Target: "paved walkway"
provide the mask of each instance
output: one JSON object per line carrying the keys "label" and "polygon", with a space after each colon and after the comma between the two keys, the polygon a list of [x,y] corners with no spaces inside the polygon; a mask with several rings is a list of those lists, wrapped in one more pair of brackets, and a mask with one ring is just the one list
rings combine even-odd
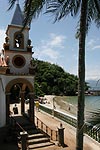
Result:
{"label": "paved walkway", "polygon": [[[60,125],[61,121],[62,122],[64,129],[65,127],[64,134],[64,143],[69,147],[64,148],[60,148],[60,150],[66,149],[67,150],[75,150],[76,144],[76,129],[70,125],[54,117],[54,118],[50,115],[40,110],[40,112],[35,111],[37,112],[35,114],[40,120],[44,121],[42,122],[44,123],[51,128],[55,130],[57,130],[57,129]],[[100,150],[100,143],[97,142],[88,136],[86,134],[84,137],[84,150]],[[53,148],[52,150],[54,150]]]}

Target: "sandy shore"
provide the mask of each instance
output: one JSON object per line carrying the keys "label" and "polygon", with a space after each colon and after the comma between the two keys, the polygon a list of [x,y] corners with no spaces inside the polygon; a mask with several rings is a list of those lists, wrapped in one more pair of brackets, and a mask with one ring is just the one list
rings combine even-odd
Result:
{"label": "sandy shore", "polygon": [[[72,105],[72,104],[66,101],[65,100],[66,97],[62,96],[49,95],[45,95],[44,99],[45,97],[46,99],[46,104],[45,102],[44,106],[47,106],[53,109],[59,110],[60,111],[71,115],[77,117],[77,106],[76,105]],[[90,114],[89,113],[85,111],[84,113],[85,115],[85,121],[88,121],[90,116]]]}
{"label": "sandy shore", "polygon": [[49,107],[53,109],[53,108],[57,110],[60,110],[61,112],[65,112],[74,116],[78,115],[77,114],[77,107],[72,105],[72,104],[65,102],[61,96],[49,95],[45,95],[44,98],[46,98],[46,103],[44,105]]}

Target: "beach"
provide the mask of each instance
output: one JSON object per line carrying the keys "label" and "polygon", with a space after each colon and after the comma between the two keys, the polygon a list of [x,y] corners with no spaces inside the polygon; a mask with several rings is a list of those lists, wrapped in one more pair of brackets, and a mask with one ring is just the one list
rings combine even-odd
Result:
{"label": "beach", "polygon": [[64,101],[63,102],[63,98],[60,96],[50,95],[46,95],[45,94],[44,99],[46,99],[46,103],[43,105],[50,107],[50,108],[58,110],[62,112],[67,113],[71,115],[76,116],[77,114],[77,107],[71,104]]}

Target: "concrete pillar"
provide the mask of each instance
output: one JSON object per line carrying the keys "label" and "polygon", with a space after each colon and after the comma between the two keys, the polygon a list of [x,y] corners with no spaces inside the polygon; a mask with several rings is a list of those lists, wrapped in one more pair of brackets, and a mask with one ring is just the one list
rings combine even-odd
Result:
{"label": "concrete pillar", "polygon": [[21,113],[22,115],[25,111],[25,91],[22,91],[20,92],[21,96]]}
{"label": "concrete pillar", "polygon": [[29,103],[29,116],[32,123],[34,124],[34,114],[35,116],[34,111],[34,94],[35,93],[31,92],[29,94],[29,100],[30,98]]}
{"label": "concrete pillar", "polygon": [[28,145],[27,142],[28,133],[26,131],[24,132],[20,132],[21,140],[21,149],[23,150],[27,150]]}
{"label": "concrete pillar", "polygon": [[60,123],[60,127],[58,129],[58,145],[64,147],[65,143],[64,145],[64,129],[62,125],[62,123]]}
{"label": "concrete pillar", "polygon": [[10,97],[11,93],[6,93],[6,124],[10,123],[9,122],[10,109]]}

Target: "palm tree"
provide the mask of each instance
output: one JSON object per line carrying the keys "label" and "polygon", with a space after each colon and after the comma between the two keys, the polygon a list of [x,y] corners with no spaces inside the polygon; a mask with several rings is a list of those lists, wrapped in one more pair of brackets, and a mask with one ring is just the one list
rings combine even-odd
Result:
{"label": "palm tree", "polygon": [[[42,10],[46,10],[47,13],[53,13],[53,14],[55,17],[55,22],[60,20],[65,17],[71,14],[72,17],[76,16],[79,12],[80,14],[80,19],[78,23],[77,36],[79,39],[79,51],[78,70],[78,79],[79,77],[78,86],[78,99],[77,118],[77,124],[76,143],[76,150],[83,150],[83,139],[84,121],[84,104],[85,98],[84,94],[85,82],[85,48],[86,34],[93,20],[99,28],[100,24],[100,0],[24,0],[24,4],[25,22],[24,26],[25,25],[28,23],[31,23],[32,19],[38,17]],[[10,6],[12,7],[16,0],[9,0]]]}

